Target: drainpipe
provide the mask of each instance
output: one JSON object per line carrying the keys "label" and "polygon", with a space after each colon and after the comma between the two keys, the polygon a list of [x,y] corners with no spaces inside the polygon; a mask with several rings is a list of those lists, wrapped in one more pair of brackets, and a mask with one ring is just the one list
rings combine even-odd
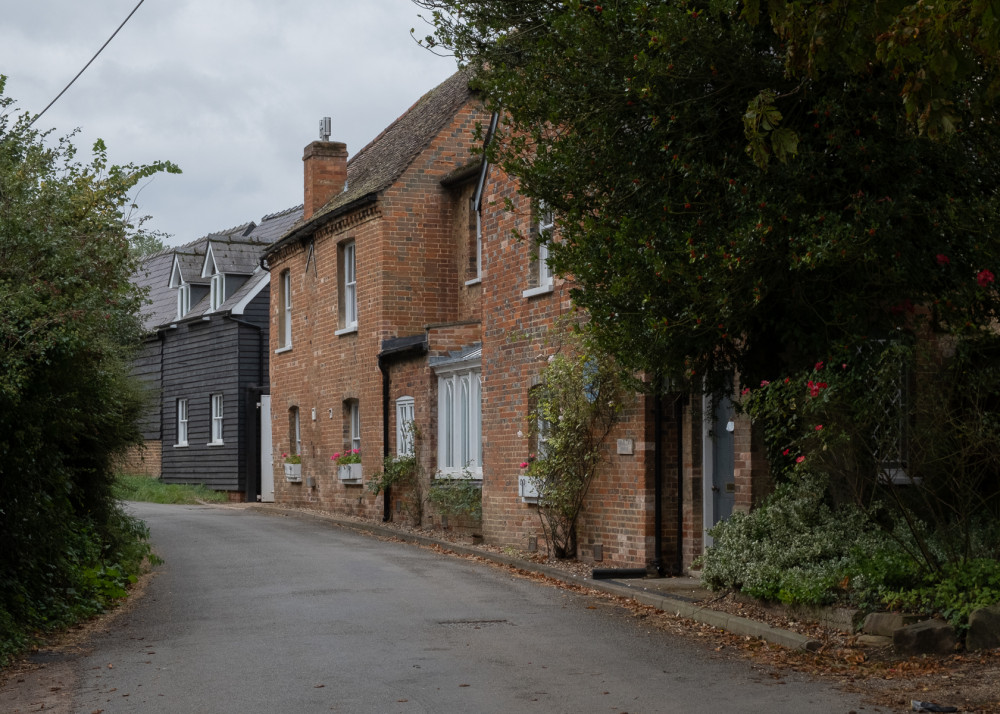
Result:
{"label": "drainpipe", "polygon": [[[389,418],[388,414],[390,401],[390,377],[388,369],[388,358],[386,354],[380,353],[377,358],[378,367],[382,377],[382,418],[383,464],[390,454],[389,443]],[[383,522],[391,521],[391,486],[387,485],[383,491]]]}
{"label": "drainpipe", "polygon": [[662,398],[659,378],[655,382],[654,407],[654,527],[655,531],[654,546],[654,560],[652,566],[658,577],[664,577],[664,570],[662,562],[663,499],[663,455],[660,446],[663,436],[663,411]]}
{"label": "drainpipe", "polygon": [[674,413],[677,440],[676,445],[677,493],[677,537],[676,560],[673,573],[679,577],[683,572],[683,497],[684,475],[683,470],[684,466],[683,449],[684,442],[682,426],[684,399],[683,394],[677,393],[674,403]]}

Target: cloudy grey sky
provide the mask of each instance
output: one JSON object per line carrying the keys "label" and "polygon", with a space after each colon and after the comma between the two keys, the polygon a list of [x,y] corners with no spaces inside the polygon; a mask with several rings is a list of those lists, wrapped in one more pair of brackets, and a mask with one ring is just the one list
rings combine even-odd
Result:
{"label": "cloudy grey sky", "polygon": [[[455,71],[454,59],[435,56],[414,43],[408,31],[414,26],[421,37],[428,31],[410,0],[147,0],[93,64],[35,125],[62,135],[78,127],[83,131],[75,140],[83,160],[97,137],[106,141],[112,163],[145,163],[165,158],[181,166],[183,175],[157,175],[137,193],[141,213],[153,216],[148,226],[173,235],[166,242],[176,245],[302,203],[302,147],[318,137],[319,118],[332,116],[332,139],[346,142],[351,156],[426,92]],[[8,76],[5,94],[17,101],[19,110],[37,113],[73,78],[137,4],[139,0],[5,0],[0,25],[0,73]]]}

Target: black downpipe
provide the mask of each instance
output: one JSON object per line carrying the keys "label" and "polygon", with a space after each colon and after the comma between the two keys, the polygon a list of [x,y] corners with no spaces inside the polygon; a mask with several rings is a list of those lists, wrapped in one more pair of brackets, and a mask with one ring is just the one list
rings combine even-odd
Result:
{"label": "black downpipe", "polygon": [[652,565],[659,577],[664,577],[662,550],[663,528],[663,451],[661,446],[663,437],[663,430],[662,399],[660,382],[658,379],[655,386],[654,405],[654,527],[655,531],[654,544],[654,561]]}
{"label": "black downpipe", "polygon": [[682,427],[684,398],[682,394],[678,393],[675,399],[674,408],[674,415],[676,426],[676,436],[677,440],[676,447],[677,489],[677,540],[676,559],[674,573],[679,576],[683,573],[683,493],[684,479],[683,468],[684,464],[683,451],[684,441]]}
{"label": "black downpipe", "polygon": [[[253,328],[257,334],[258,347],[257,351],[258,361],[258,387],[250,387],[244,391],[246,426],[249,434],[253,434],[256,438],[249,437],[243,446],[249,451],[245,456],[248,467],[244,490],[247,500],[251,502],[260,494],[260,463],[259,454],[254,453],[259,448],[260,430],[260,419],[255,405],[259,400],[259,395],[263,393],[264,385],[269,383],[268,375],[264,375],[264,332],[262,326],[236,317],[231,314],[226,314],[225,318],[241,326]],[[257,397],[252,396],[256,393]]]}
{"label": "black downpipe", "polygon": [[[654,430],[653,448],[654,482],[654,552],[653,561],[645,568],[596,568],[592,570],[592,579],[638,579],[648,577],[664,577],[666,573],[663,564],[662,550],[663,508],[662,504],[664,471],[662,461],[663,416],[662,401],[662,382],[656,378],[653,387],[653,408]],[[680,422],[677,427],[680,434]],[[682,443],[679,438],[678,447]]]}
{"label": "black downpipe", "polygon": [[[390,393],[390,378],[385,353],[380,353],[377,358],[378,366],[382,376],[382,411],[383,443],[383,464],[390,454],[389,439],[389,415]],[[387,485],[383,492],[383,522],[391,521],[391,487]]]}

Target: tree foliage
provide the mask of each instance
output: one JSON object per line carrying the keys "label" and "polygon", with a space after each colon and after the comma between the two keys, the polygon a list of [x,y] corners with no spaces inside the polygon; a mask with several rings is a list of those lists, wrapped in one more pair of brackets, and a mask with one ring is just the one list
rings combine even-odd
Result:
{"label": "tree foliage", "polygon": [[15,115],[12,99],[2,96],[3,80],[0,75],[0,542],[0,629],[43,627],[64,621],[73,612],[99,607],[124,571],[115,570],[121,560],[134,567],[136,540],[143,530],[120,512],[111,493],[114,458],[141,438],[137,425],[144,397],[130,375],[130,347],[139,343],[142,294],[128,282],[136,261],[130,240],[136,238],[137,228],[128,224],[129,192],[141,179],[174,166],[168,164],[108,166],[104,146],[98,141],[90,164],[79,164],[69,137],[54,141],[30,128],[28,114]]}
{"label": "tree foliage", "polygon": [[[920,400],[928,409],[895,420],[897,435],[909,419],[923,453],[912,452],[908,474],[927,486],[957,461],[964,481],[947,499],[947,479],[926,499],[895,500],[901,515],[947,527],[996,510],[1000,469],[976,441],[995,441],[1000,385],[983,371],[995,354],[1000,262],[1000,130],[996,114],[1000,72],[998,9],[996,2],[957,0],[915,4],[906,0],[616,0],[569,3],[516,0],[418,0],[435,28],[425,43],[452,50],[460,63],[471,67],[485,102],[502,117],[487,156],[520,181],[522,191],[556,210],[557,230],[548,240],[552,267],[575,282],[574,301],[588,311],[595,339],[626,367],[652,376],[651,383],[715,393],[737,372],[743,385],[771,384],[772,395],[753,415],[766,435],[776,474],[790,470],[820,423],[828,453],[850,440],[866,447],[840,451],[869,496],[880,489],[879,438],[868,426],[886,421],[884,409],[900,382],[872,385],[879,346],[929,344],[933,353],[917,372],[925,384],[939,380],[943,398]],[[811,397],[819,363],[844,365],[836,376],[823,377],[830,410],[821,422],[785,407]],[[799,392],[777,389],[788,380]]]}
{"label": "tree foliage", "polygon": [[[417,2],[434,10],[432,44],[453,49],[460,62],[473,66],[486,102],[505,118],[489,150],[491,157],[520,180],[523,191],[557,209],[560,239],[551,245],[552,264],[580,285],[574,299],[590,312],[602,343],[628,366],[699,384],[706,377],[718,384],[734,369],[753,381],[811,364],[834,346],[910,326],[913,305],[933,305],[935,322],[956,329],[987,324],[995,310],[995,294],[989,281],[997,267],[996,243],[998,131],[985,113],[991,93],[982,88],[979,115],[971,115],[948,140],[933,142],[913,131],[900,96],[901,80],[891,54],[878,61],[885,37],[866,44],[870,62],[861,62],[851,45],[816,38],[838,18],[862,26],[868,2],[772,2],[748,19],[754,6],[731,1],[570,3],[471,1]],[[937,91],[970,92],[987,81],[955,70]],[[808,31],[791,20],[812,12],[814,46],[804,59],[801,40]],[[823,15],[823,8],[841,8],[847,15]],[[774,158],[762,170],[760,154]]]}

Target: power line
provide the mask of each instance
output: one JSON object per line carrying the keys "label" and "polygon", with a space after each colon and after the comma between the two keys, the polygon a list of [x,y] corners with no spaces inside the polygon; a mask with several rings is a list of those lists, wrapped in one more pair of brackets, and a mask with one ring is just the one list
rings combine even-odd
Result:
{"label": "power line", "polygon": [[29,124],[29,126],[33,125],[72,85],[101,53],[124,26],[139,8],[143,4],[144,0],[140,0],[135,7],[95,54],[68,84],[63,89],[41,112],[36,115]]}

